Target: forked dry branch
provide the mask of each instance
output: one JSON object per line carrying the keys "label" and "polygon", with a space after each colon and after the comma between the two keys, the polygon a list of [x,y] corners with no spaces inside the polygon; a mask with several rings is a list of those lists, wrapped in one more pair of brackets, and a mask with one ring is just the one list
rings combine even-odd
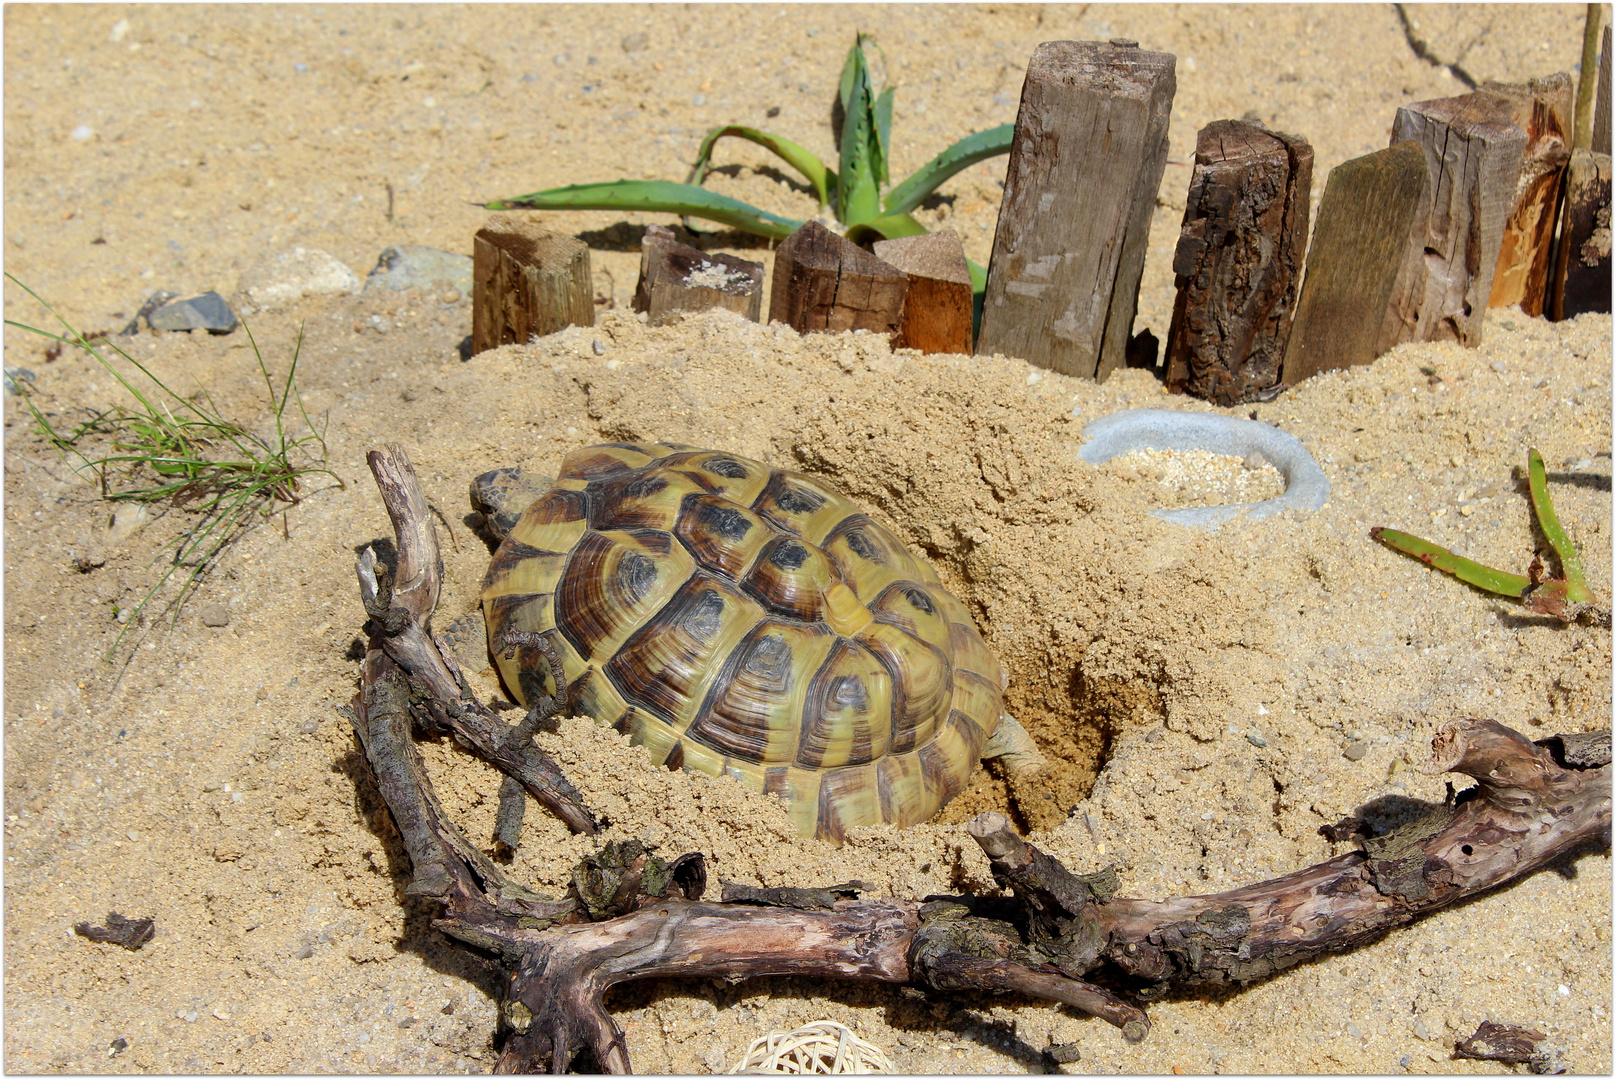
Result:
{"label": "forked dry branch", "polygon": [[413,870],[407,893],[443,903],[435,928],[499,958],[507,979],[499,1012],[505,1039],[498,1072],[564,1071],[585,1048],[606,1071],[630,1071],[626,1040],[603,1003],[611,986],[635,979],[791,975],[911,985],[938,990],[1009,991],[1065,1003],[1116,1025],[1130,1041],[1143,1040],[1151,1025],[1144,1011],[1121,994],[1152,1001],[1174,986],[1259,980],[1319,954],[1351,948],[1461,899],[1525,876],[1574,848],[1610,842],[1611,790],[1608,742],[1591,756],[1573,736],[1539,745],[1491,720],[1456,720],[1438,731],[1427,772],[1468,774],[1478,785],[1358,850],[1282,877],[1218,894],[1153,901],[1118,898],[1110,873],[1080,876],[1014,834],[1003,816],[982,813],[967,826],[1011,897],[948,896],[921,903],[857,899],[857,886],[726,891],[721,901],[702,901],[706,878],[700,853],[666,863],[632,842],[610,844],[579,866],[567,899],[549,900],[516,885],[447,818],[424,773],[411,735],[417,726],[448,728],[485,759],[517,779],[577,831],[594,831],[594,821],[560,771],[531,746],[510,748],[506,725],[475,699],[427,627],[441,579],[441,562],[425,502],[403,448],[391,445],[368,456],[397,534],[396,561],[386,568],[369,547],[358,565],[370,644],[352,717],[378,787],[392,814]]}

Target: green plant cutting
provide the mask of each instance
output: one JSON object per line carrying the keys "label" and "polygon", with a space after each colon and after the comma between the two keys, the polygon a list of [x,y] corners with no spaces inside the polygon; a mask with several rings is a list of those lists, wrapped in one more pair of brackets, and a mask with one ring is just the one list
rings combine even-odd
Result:
{"label": "green plant cutting", "polygon": [[[66,458],[77,458],[76,470],[94,475],[106,500],[144,504],[166,503],[194,514],[196,519],[172,542],[168,569],[134,607],[108,652],[109,659],[160,589],[183,567],[191,571],[167,608],[174,618],[223,548],[258,520],[268,519],[277,503],[296,504],[301,478],[321,473],[346,486],[328,467],[323,423],[318,429],[306,411],[294,384],[301,339],[278,389],[249,330],[248,336],[267,390],[274,427],[273,439],[250,434],[241,424],[225,419],[204,390],[190,399],[176,392],[138,361],[112,343],[103,341],[151,385],[144,390],[34,292],[7,272],[6,277],[42,304],[67,332],[63,336],[8,319],[5,324],[87,352],[135,399],[135,408],[117,405],[90,414],[67,431],[59,431],[24,388],[24,398],[39,431]],[[287,429],[286,407],[294,403],[309,433],[294,437]],[[295,463],[294,455],[308,459],[308,464]]]}
{"label": "green plant cutting", "polygon": [[[887,189],[894,86],[876,91],[864,48],[870,36],[859,32],[842,69],[838,95],[843,117],[836,170],[795,142],[755,128],[731,125],[714,129],[705,136],[687,182],[630,180],[570,185],[483,204],[487,209],[602,210],[672,213],[712,221],[754,235],[780,240],[802,226],[805,222],[776,215],[702,187],[716,142],[727,136],[747,140],[770,151],[807,179],[822,212],[828,208],[852,241],[919,235],[928,230],[910,213],[948,179],[973,164],[1009,152],[1015,125],[1006,124],[968,136],[943,151],[905,180]],[[967,259],[974,291],[980,295],[985,286],[986,270]]]}
{"label": "green plant cutting", "polygon": [[1515,574],[1482,565],[1417,536],[1384,527],[1371,528],[1371,535],[1384,544],[1414,557],[1479,589],[1520,600],[1528,610],[1571,622],[1585,615],[1609,627],[1611,611],[1602,605],[1585,580],[1582,559],[1556,515],[1547,488],[1546,468],[1536,449],[1528,449],[1528,487],[1537,522],[1560,564],[1562,577],[1546,577],[1541,557],[1535,555],[1526,575]]}

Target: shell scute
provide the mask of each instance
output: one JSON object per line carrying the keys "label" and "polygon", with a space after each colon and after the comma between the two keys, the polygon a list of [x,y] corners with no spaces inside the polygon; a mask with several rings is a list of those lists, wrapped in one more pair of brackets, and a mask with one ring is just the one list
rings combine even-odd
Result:
{"label": "shell scute", "polygon": [[857,642],[840,637],[815,675],[808,695],[795,756],[796,764],[806,768],[821,769],[868,762],[887,753],[891,742],[895,694],[893,677],[880,658]]}
{"label": "shell scute", "polygon": [[756,514],[716,494],[693,494],[685,497],[674,531],[700,564],[708,570],[738,581],[775,533]]}
{"label": "shell scute", "polygon": [[652,618],[695,572],[694,561],[683,549],[669,543],[666,534],[642,531],[601,533],[586,532],[574,547],[554,591],[555,623],[582,657],[599,658],[610,655],[639,627]]}

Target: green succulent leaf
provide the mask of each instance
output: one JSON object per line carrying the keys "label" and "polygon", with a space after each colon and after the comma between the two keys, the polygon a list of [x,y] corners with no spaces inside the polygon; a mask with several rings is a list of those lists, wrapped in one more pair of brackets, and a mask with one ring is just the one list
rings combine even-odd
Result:
{"label": "green succulent leaf", "polygon": [[1470,560],[1434,543],[1415,536],[1385,527],[1371,528],[1371,535],[1380,542],[1414,557],[1467,583],[1490,592],[1519,599],[1532,585],[1527,577],[1490,568]]}
{"label": "green succulent leaf", "polygon": [[775,134],[748,127],[734,125],[712,129],[704,139],[700,147],[697,159],[687,179],[688,183],[699,186],[710,171],[710,161],[713,148],[718,139],[725,137],[737,137],[753,142],[769,150],[799,172],[813,187],[820,209],[829,202],[831,188],[836,182],[836,175],[816,156],[798,144]]}
{"label": "green succulent leaf", "polygon": [[1014,124],[1005,124],[969,136],[953,144],[888,192],[883,204],[884,213],[906,213],[917,207],[943,183],[962,170],[983,160],[1009,152],[1014,130]]}
{"label": "green succulent leaf", "polygon": [[875,100],[873,113],[874,127],[874,141],[877,181],[883,186],[890,182],[889,172],[892,116],[895,87],[887,86]]}
{"label": "green succulent leaf", "polygon": [[878,175],[880,152],[875,127],[873,101],[868,67],[862,49],[864,37],[861,33],[848,53],[840,84],[840,97],[844,118],[841,132],[837,216],[845,225],[855,225],[876,217],[880,212]]}
{"label": "green succulent leaf", "polygon": [[703,218],[752,234],[781,240],[801,226],[803,222],[772,214],[735,199],[692,185],[666,181],[621,180],[612,182],[570,185],[483,204],[486,209],[609,210],[669,213]]}
{"label": "green succulent leaf", "polygon": [[1554,550],[1560,562],[1565,583],[1564,590],[1566,600],[1573,603],[1593,602],[1595,596],[1586,582],[1580,555],[1556,515],[1547,488],[1546,471],[1542,458],[1535,449],[1529,449],[1528,456],[1529,490],[1535,513],[1544,536]]}

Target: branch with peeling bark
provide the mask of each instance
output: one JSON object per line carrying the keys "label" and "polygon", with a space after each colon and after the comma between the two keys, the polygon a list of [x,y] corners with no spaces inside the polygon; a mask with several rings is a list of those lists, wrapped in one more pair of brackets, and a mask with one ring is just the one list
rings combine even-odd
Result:
{"label": "branch with peeling bark", "polygon": [[857,899],[858,885],[772,890],[727,886],[721,901],[703,901],[707,877],[699,853],[666,862],[631,841],[608,844],[578,867],[567,898],[549,899],[517,886],[447,817],[422,769],[412,736],[417,727],[449,728],[469,748],[518,781],[577,831],[595,831],[594,819],[558,769],[473,696],[428,626],[441,581],[441,561],[424,499],[403,450],[392,445],[369,456],[398,540],[392,565],[368,547],[358,565],[370,642],[351,716],[378,788],[394,817],[413,870],[408,893],[442,902],[437,929],[499,958],[507,977],[499,1015],[505,1038],[499,1072],[563,1070],[586,1048],[607,1071],[628,1072],[631,1064],[622,1032],[603,1005],[613,985],[643,978],[801,976],[908,985],[944,991],[1011,992],[1063,1003],[1112,1023],[1132,1042],[1145,1038],[1151,1023],[1140,1005],[1176,985],[1252,982],[1320,954],[1356,946],[1458,900],[1520,878],[1579,846],[1609,842],[1611,817],[1610,748],[1573,735],[1550,740],[1562,757],[1489,719],[1446,724],[1435,737],[1429,773],[1458,772],[1475,778],[1477,786],[1385,837],[1364,839],[1362,849],[1276,879],[1217,894],[1150,901],[1117,897],[1114,874],[1077,875],[1015,834],[1001,814],[981,814],[967,826],[1009,897],[950,896],[921,903]]}

